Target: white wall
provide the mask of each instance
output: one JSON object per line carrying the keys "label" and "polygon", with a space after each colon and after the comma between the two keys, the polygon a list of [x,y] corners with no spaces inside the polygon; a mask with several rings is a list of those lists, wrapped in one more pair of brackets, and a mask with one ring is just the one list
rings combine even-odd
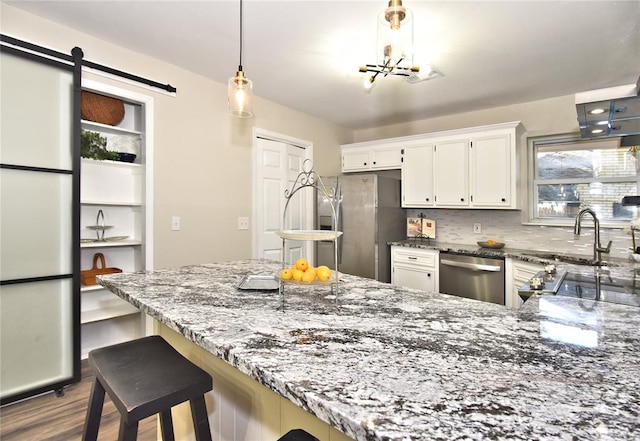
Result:
{"label": "white wall", "polygon": [[[252,187],[252,126],[312,142],[314,146],[315,169],[322,174],[335,174],[340,172],[339,144],[352,142],[351,132],[327,122],[254,96],[254,118],[247,120],[234,119],[227,114],[226,86],[167,63],[106,42],[27,13],[2,3],[0,22],[2,33],[68,54],[75,45],[83,49],[85,59],[175,86],[178,91],[175,97],[89,74],[84,77],[153,96],[155,103],[155,159],[154,259],[156,268],[198,263],[251,258],[251,231],[237,231],[237,217],[251,215]],[[174,215],[181,216],[182,230],[177,232],[170,231],[170,218]],[[233,66],[229,66],[230,77],[235,71]]]}
{"label": "white wall", "polygon": [[579,133],[579,129],[573,95],[511,105],[452,115],[448,115],[429,119],[368,129],[354,131],[354,142],[358,142],[386,138],[419,134],[514,121],[521,121],[528,136],[539,136],[552,134]]}

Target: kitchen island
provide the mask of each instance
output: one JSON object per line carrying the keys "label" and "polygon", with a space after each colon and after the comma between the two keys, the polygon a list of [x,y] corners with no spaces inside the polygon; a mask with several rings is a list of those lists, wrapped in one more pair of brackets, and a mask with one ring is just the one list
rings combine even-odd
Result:
{"label": "kitchen island", "polygon": [[[532,297],[520,310],[442,294],[420,292],[349,275],[341,275],[337,298],[328,287],[286,286],[282,298],[277,291],[241,291],[235,287],[246,274],[276,274],[282,265],[269,260],[249,260],[98,277],[100,283],[156,320],[161,335],[177,334],[195,345],[179,350],[214,374],[214,394],[207,402],[214,432],[224,432],[224,424],[235,424],[233,437],[219,433],[214,439],[274,440],[291,426],[304,427],[322,440],[351,438],[357,440],[482,440],[486,439],[515,440],[640,440],[640,308],[560,297]],[[246,412],[225,415],[215,393],[221,387],[232,397],[235,380]],[[280,400],[260,398],[247,391],[245,379],[233,380],[227,372],[214,372],[223,365],[245,374]],[[300,408],[314,416],[287,418],[287,409]],[[327,430],[310,421],[317,418],[327,424]]]}

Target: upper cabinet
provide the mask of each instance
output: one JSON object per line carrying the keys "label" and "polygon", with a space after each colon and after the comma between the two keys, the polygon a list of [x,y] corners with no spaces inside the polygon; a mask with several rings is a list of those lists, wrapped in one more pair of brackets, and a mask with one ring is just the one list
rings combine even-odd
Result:
{"label": "upper cabinet", "polygon": [[434,203],[434,183],[432,177],[434,167],[433,163],[434,153],[434,148],[433,143],[425,142],[425,143],[409,146],[402,149],[401,186],[403,207],[433,207]]}
{"label": "upper cabinet", "polygon": [[355,172],[379,170],[401,169],[402,153],[401,154],[402,147],[399,145],[381,145],[374,143],[358,143],[360,144],[341,145],[342,159],[342,172]]}
{"label": "upper cabinet", "polygon": [[516,182],[516,153],[514,136],[508,133],[502,133],[496,134],[489,133],[478,135],[471,139],[470,143],[471,175],[470,190],[473,198],[472,203],[474,207],[483,208],[515,208]]}
{"label": "upper cabinet", "polygon": [[[517,196],[518,138],[522,136],[520,122],[512,122],[501,124],[441,132],[404,138],[402,170],[402,206],[406,208],[440,208],[519,209]],[[392,141],[396,144],[400,140],[396,138]]]}
{"label": "upper cabinet", "polygon": [[434,167],[433,171],[435,202],[436,206],[457,207],[468,207],[470,203],[469,188],[469,147],[470,143],[468,138],[437,141],[434,142]]}

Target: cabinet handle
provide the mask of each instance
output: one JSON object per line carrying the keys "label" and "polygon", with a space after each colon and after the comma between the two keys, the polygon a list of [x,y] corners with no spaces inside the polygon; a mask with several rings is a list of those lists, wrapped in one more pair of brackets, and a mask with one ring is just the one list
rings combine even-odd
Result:
{"label": "cabinet handle", "polygon": [[506,198],[502,198],[501,200],[502,202],[506,202]]}
{"label": "cabinet handle", "polygon": [[464,202],[464,198],[459,199],[462,201],[460,202]]}
{"label": "cabinet handle", "polygon": [[409,256],[408,259],[411,260],[417,260],[417,257]]}
{"label": "cabinet handle", "polygon": [[365,162],[364,165],[365,166],[368,164]]}
{"label": "cabinet handle", "polygon": [[376,165],[377,162],[375,161],[373,161],[373,165]]}
{"label": "cabinet handle", "polygon": [[431,273],[427,273],[427,277],[431,277]]}
{"label": "cabinet handle", "polygon": [[429,202],[429,198],[427,196],[426,201]]}

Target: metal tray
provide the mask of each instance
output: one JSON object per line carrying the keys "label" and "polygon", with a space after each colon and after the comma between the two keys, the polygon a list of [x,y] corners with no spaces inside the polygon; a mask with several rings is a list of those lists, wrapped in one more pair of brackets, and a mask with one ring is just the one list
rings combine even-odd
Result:
{"label": "metal tray", "polygon": [[279,282],[275,276],[267,275],[247,275],[242,278],[236,287],[242,290],[258,290],[265,291],[278,290],[280,285]]}

